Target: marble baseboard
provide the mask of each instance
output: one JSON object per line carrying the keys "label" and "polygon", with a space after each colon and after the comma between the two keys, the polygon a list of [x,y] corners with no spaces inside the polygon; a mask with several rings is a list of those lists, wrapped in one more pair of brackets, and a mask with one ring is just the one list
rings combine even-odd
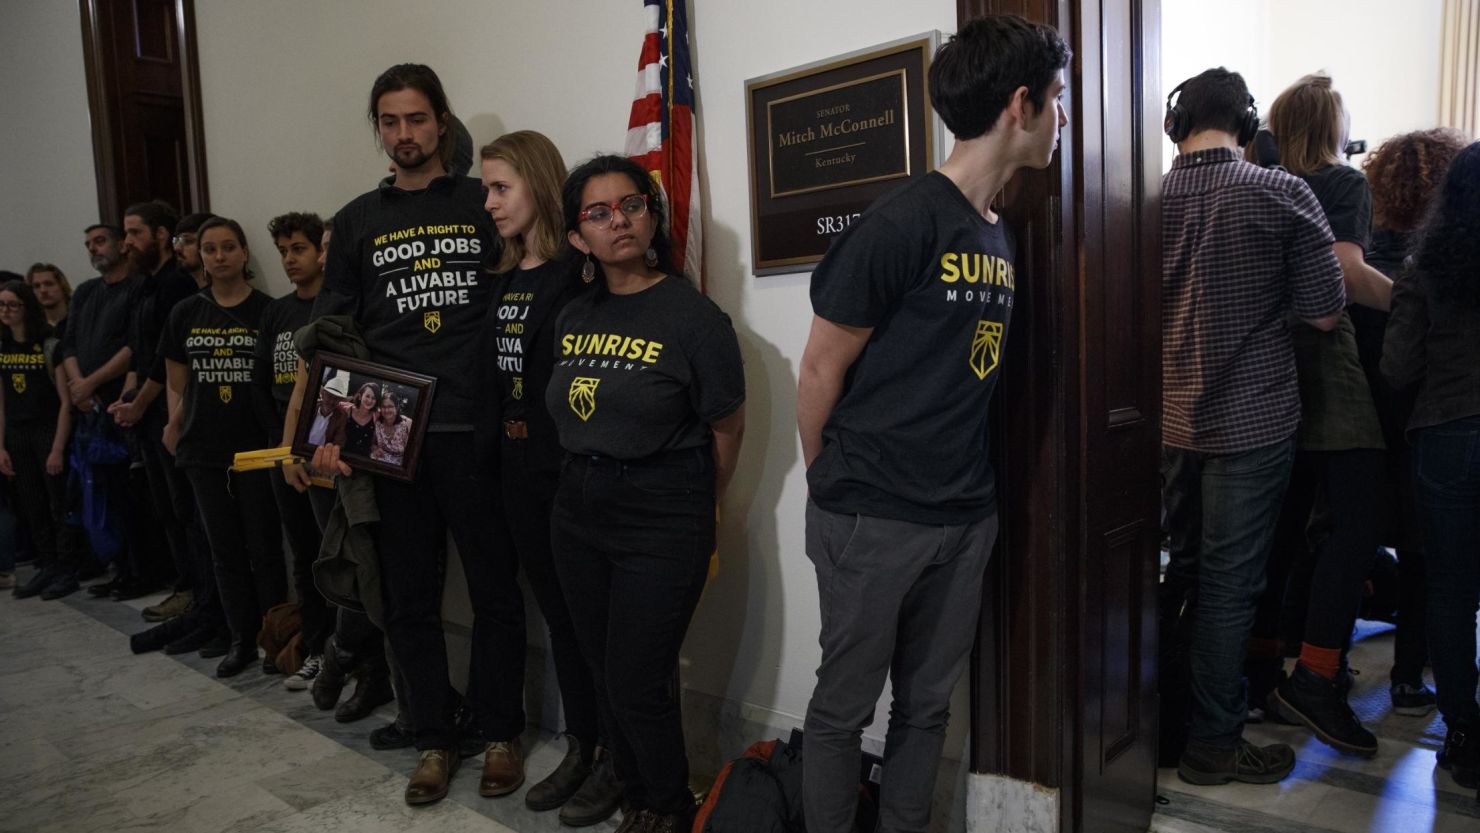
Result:
{"label": "marble baseboard", "polygon": [[972,774],[967,777],[967,815],[966,830],[970,833],[1057,833],[1060,829],[1060,795],[1058,790],[1000,775]]}

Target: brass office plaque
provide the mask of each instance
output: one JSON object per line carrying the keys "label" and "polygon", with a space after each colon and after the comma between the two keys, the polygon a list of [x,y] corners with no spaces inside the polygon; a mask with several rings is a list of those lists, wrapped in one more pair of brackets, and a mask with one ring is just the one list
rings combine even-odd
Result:
{"label": "brass office plaque", "polygon": [[770,194],[773,198],[909,176],[910,170],[907,98],[904,69],[896,70],[769,102],[768,119]]}

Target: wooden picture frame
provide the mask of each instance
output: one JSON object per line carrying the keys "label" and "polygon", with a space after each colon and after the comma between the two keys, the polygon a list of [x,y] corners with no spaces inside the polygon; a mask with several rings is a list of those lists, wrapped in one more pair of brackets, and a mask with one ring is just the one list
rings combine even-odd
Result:
{"label": "wooden picture frame", "polygon": [[[309,369],[309,378],[292,445],[292,453],[309,460],[321,443],[335,443],[340,446],[340,459],[358,471],[362,470],[408,482],[415,479],[437,379],[341,355],[321,351],[315,354]],[[355,400],[371,387],[375,395],[369,423],[358,422]],[[381,413],[387,396],[395,404],[394,426]]]}

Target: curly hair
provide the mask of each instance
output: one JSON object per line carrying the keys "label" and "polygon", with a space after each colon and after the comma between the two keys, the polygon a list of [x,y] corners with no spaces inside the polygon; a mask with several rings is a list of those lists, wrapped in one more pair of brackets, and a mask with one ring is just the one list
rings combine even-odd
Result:
{"label": "curly hair", "polygon": [[1414,231],[1422,222],[1427,208],[1455,156],[1466,146],[1467,142],[1461,131],[1449,128],[1437,128],[1403,134],[1389,139],[1367,157],[1363,165],[1372,193],[1373,220],[1378,225],[1391,231],[1404,232]]}
{"label": "curly hair", "polygon": [[1431,288],[1437,301],[1472,307],[1480,306],[1480,236],[1474,232],[1480,225],[1480,141],[1469,145],[1456,155],[1446,174],[1423,226],[1415,255],[1415,265]]}

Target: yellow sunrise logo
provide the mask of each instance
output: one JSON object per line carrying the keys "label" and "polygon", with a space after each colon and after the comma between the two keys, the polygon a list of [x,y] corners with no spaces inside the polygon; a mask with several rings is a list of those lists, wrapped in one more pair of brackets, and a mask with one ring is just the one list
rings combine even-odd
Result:
{"label": "yellow sunrise logo", "polygon": [[572,380],[568,393],[568,401],[573,412],[584,421],[588,421],[596,409],[595,395],[600,379],[592,377],[576,377]]}
{"label": "yellow sunrise logo", "polygon": [[440,330],[442,323],[441,311],[435,310],[424,313],[423,322],[424,328],[429,332],[434,334]]}
{"label": "yellow sunrise logo", "polygon": [[1003,323],[981,320],[977,325],[970,352],[969,363],[979,379],[984,379],[998,366],[1003,328]]}
{"label": "yellow sunrise logo", "polygon": [[232,401],[233,395],[233,387],[229,385],[219,386],[218,393],[220,400],[223,404],[228,404]]}
{"label": "yellow sunrise logo", "polygon": [[13,389],[18,394],[23,394],[27,389],[27,382],[25,374],[21,373],[15,373],[11,376]]}

